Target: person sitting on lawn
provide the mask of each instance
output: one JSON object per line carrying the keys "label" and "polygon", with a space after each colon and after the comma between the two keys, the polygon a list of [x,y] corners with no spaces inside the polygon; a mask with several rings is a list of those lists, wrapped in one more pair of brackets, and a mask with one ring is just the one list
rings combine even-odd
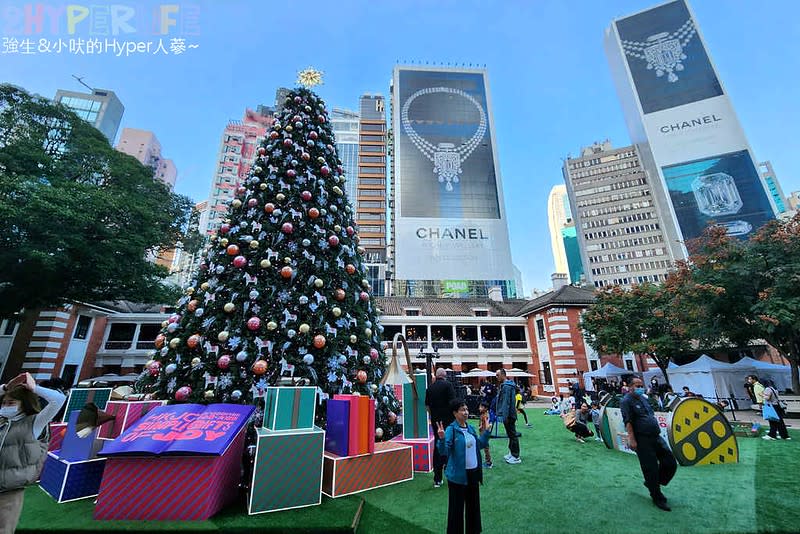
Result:
{"label": "person sitting on lawn", "polygon": [[594,436],[594,433],[589,430],[588,425],[592,420],[592,414],[589,405],[585,402],[583,402],[579,410],[576,410],[575,415],[575,422],[569,429],[575,434],[576,440],[581,443],[585,443],[584,438]]}
{"label": "person sitting on lawn", "polygon": [[544,415],[561,415],[561,404],[563,401],[563,395],[559,395],[559,397],[552,396],[551,401],[551,408],[545,411]]}

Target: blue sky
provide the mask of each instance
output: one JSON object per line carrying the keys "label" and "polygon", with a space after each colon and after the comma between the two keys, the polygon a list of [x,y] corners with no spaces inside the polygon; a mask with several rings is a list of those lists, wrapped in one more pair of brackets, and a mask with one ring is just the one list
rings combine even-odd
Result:
{"label": "blue sky", "polygon": [[[179,25],[167,37],[182,37],[198,47],[179,55],[136,54],[118,57],[110,53],[90,56],[71,53],[0,54],[0,79],[52,98],[57,88],[83,89],[70,75],[82,75],[91,86],[114,90],[126,106],[122,126],[153,130],[161,141],[165,156],[174,159],[179,173],[177,191],[200,201],[208,195],[222,129],[229,119],[240,119],[245,107],[273,103],[276,87],[293,84],[298,70],[310,65],[325,71],[325,85],[318,90],[329,106],[356,108],[358,96],[365,92],[388,94],[390,76],[395,62],[475,63],[487,66],[514,261],[523,272],[526,291],[549,287],[553,264],[547,227],[546,200],[551,186],[561,183],[561,161],[569,154],[576,155],[581,146],[609,138],[616,147],[630,143],[602,47],[603,32],[612,19],[655,5],[650,0],[541,0],[494,2],[486,0],[307,1],[205,0],[177,3]],[[714,61],[757,158],[771,160],[785,193],[800,189],[800,158],[796,157],[800,109],[796,99],[800,77],[800,1],[695,0],[692,5]],[[46,14],[39,34],[14,17],[35,2],[5,1],[0,6],[0,38],[64,40],[89,37],[89,20],[102,32],[103,12],[97,11],[76,25],[74,34],[68,34],[64,15],[53,28]],[[115,37],[119,40],[159,42],[152,30],[153,14],[169,2],[121,0],[112,2],[71,2],[88,6],[118,4],[134,9],[133,32]],[[183,35],[183,14],[190,32],[191,6],[199,6],[196,35]],[[49,8],[63,8],[68,2],[37,2]]]}

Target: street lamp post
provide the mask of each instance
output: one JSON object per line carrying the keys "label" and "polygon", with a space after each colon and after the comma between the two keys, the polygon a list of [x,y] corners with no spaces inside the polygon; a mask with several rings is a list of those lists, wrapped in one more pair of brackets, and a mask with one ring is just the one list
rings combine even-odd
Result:
{"label": "street lamp post", "polygon": [[429,386],[433,383],[432,376],[432,360],[440,358],[438,351],[438,347],[434,347],[433,352],[424,352],[424,350],[421,346],[417,359],[425,359],[426,363],[426,372],[427,382]]}

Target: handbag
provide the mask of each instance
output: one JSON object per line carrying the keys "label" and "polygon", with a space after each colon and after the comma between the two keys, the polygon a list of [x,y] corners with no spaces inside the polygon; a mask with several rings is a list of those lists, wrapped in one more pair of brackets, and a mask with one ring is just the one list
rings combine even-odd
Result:
{"label": "handbag", "polygon": [[762,415],[765,420],[776,422],[781,420],[778,414],[773,405],[765,403],[762,410]]}

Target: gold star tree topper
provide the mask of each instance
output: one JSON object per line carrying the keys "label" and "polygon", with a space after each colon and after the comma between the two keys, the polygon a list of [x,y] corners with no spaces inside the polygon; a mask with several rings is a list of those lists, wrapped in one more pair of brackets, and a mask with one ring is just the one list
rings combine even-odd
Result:
{"label": "gold star tree topper", "polygon": [[314,67],[309,67],[298,72],[297,83],[308,88],[323,84],[323,72],[313,68]]}

